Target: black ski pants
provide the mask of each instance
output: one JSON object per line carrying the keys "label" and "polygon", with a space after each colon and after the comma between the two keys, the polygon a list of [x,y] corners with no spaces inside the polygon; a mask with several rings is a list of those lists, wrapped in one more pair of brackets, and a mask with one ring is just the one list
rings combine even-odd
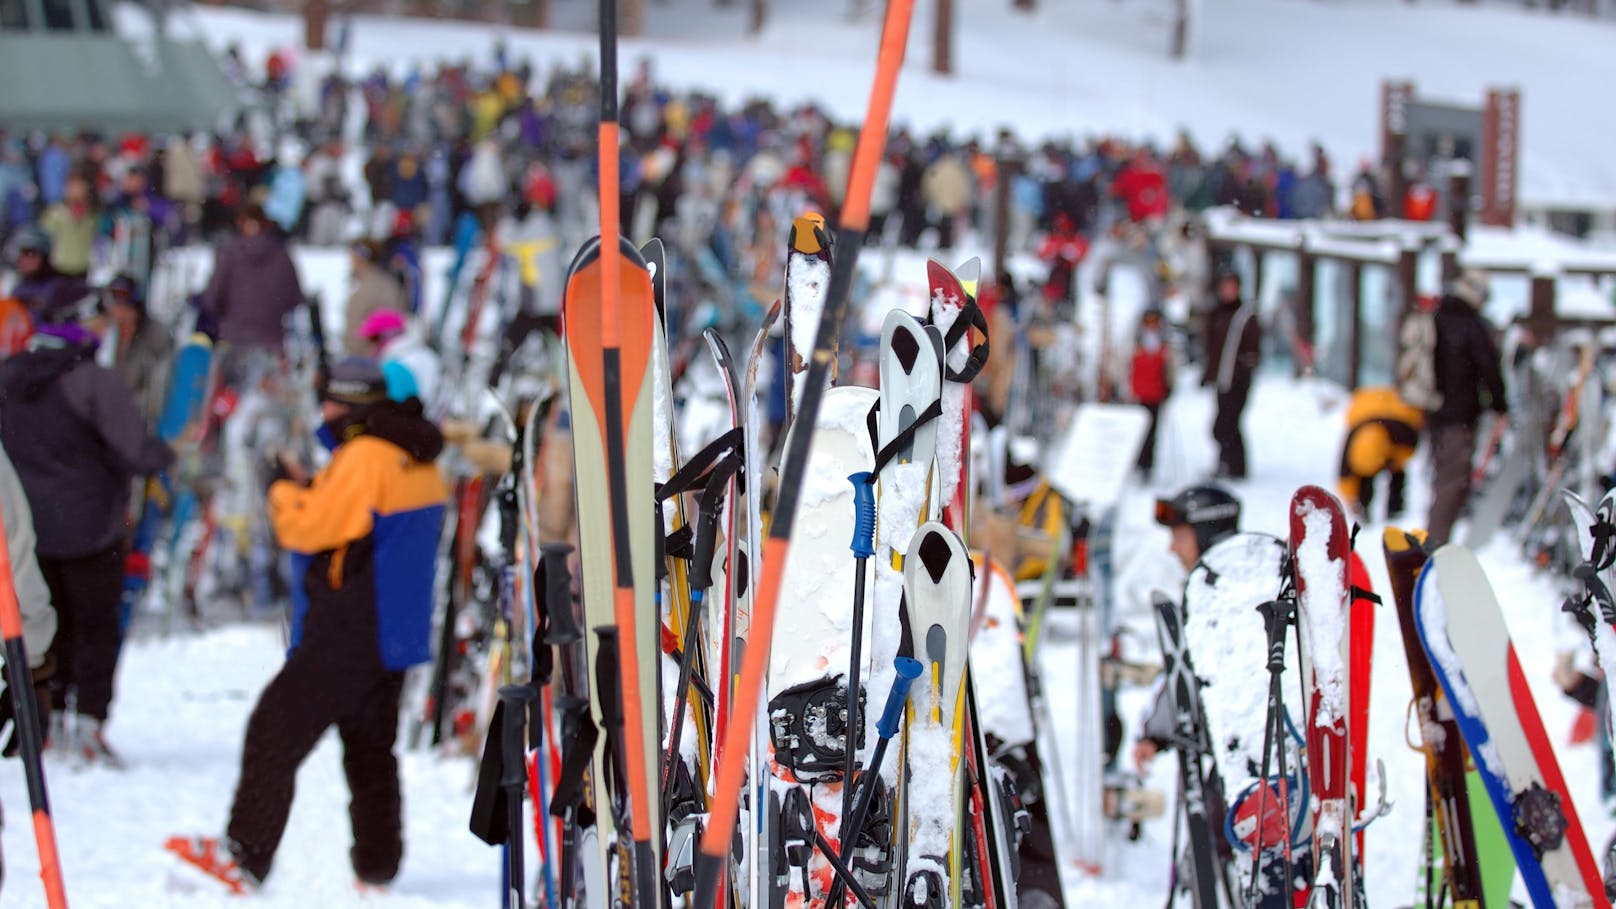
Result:
{"label": "black ski pants", "polygon": [[1218,474],[1229,479],[1244,479],[1247,474],[1246,450],[1240,423],[1250,393],[1250,380],[1236,380],[1228,390],[1219,390],[1216,396],[1217,411],[1212,430],[1213,437],[1219,446]]}
{"label": "black ski pants", "polygon": [[1449,541],[1455,523],[1467,504],[1471,491],[1476,429],[1471,425],[1459,424],[1431,428],[1434,473],[1432,500],[1427,525],[1428,531],[1427,548],[1432,551]]}
{"label": "black ski pants", "polygon": [[1147,428],[1136,462],[1136,467],[1148,478],[1154,466],[1160,415],[1163,405],[1160,403],[1151,405],[1143,405],[1149,416]]}
{"label": "black ski pants", "polygon": [[76,712],[101,722],[107,719],[113,694],[115,671],[123,634],[120,619],[124,559],[121,545],[93,555],[69,559],[37,558],[58,616],[58,628],[52,647],[58,669],[52,686],[55,709],[66,709],[69,691],[76,691]]}
{"label": "black ski pants", "polygon": [[309,608],[302,641],[262,694],[249,719],[243,751],[241,773],[227,830],[231,848],[242,868],[261,881],[269,871],[289,815],[298,768],[328,728],[335,724],[344,749],[343,766],[352,797],[349,807],[353,841],[350,857],[356,876],[365,883],[386,884],[397,875],[403,852],[400,783],[394,750],[404,673],[385,669],[378,654],[374,607],[365,603],[314,604]]}

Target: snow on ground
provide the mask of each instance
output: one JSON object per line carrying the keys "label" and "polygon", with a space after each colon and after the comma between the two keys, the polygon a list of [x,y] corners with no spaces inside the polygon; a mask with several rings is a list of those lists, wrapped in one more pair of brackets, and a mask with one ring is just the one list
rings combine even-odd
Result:
{"label": "snow on ground", "polygon": [[[1315,139],[1331,152],[1341,179],[1364,157],[1378,157],[1379,84],[1386,77],[1411,77],[1424,99],[1478,106],[1491,85],[1522,89],[1521,200],[1528,205],[1616,206],[1616,162],[1603,152],[1615,137],[1616,98],[1587,90],[1616,76],[1608,51],[1616,26],[1607,20],[1525,11],[1515,6],[1481,7],[1371,0],[1350,4],[1321,4],[1282,0],[1225,0],[1205,5],[1191,58],[1176,64],[1167,59],[1170,0],[1045,0],[1035,14],[1010,12],[1006,0],[960,0],[954,77],[930,74],[931,4],[919,4],[895,104],[895,120],[928,132],[940,126],[987,135],[1004,124],[1032,136],[1109,132],[1168,141],[1183,126],[1206,147],[1224,142],[1236,128],[1248,143],[1271,139],[1298,158]],[[650,57],[659,77],[673,84],[707,89],[732,102],[755,96],[817,101],[844,118],[862,117],[878,38],[877,13],[849,23],[842,4],[771,4],[771,22],[760,36],[745,37],[746,3],[725,10],[690,2],[646,5],[649,39],[623,41],[624,64]],[[592,60],[595,49],[589,3],[555,3],[558,31],[540,32],[473,24],[356,17],[351,37],[349,65],[401,67],[448,58],[488,59],[496,30],[516,60],[525,55],[544,65]],[[294,17],[212,7],[198,10],[189,27],[219,48],[238,41],[251,60],[301,43],[301,21]]]}
{"label": "snow on ground", "polygon": [[[122,772],[49,764],[51,791],[68,884],[76,906],[210,906],[231,904],[205,887],[190,894],[174,888],[192,879],[159,849],[165,835],[177,832],[217,833],[224,824],[237,770],[242,731],[254,698],[279,665],[281,642],[276,629],[247,625],[190,636],[134,641],[126,648],[110,735],[130,765]],[[498,886],[498,855],[466,832],[473,762],[414,752],[403,756],[407,838],[405,869],[390,895],[372,901],[379,907],[487,905]],[[1333,484],[1341,426],[1340,391],[1271,374],[1258,383],[1246,421],[1254,479],[1239,485],[1248,529],[1284,533],[1289,495],[1301,483]],[[1368,828],[1366,865],[1370,905],[1405,905],[1413,893],[1422,808],[1422,758],[1403,743],[1409,684],[1395,617],[1389,605],[1380,609],[1373,681],[1372,753],[1385,762],[1392,813]],[[1166,552],[1167,534],[1151,524],[1150,498],[1205,473],[1211,465],[1211,399],[1188,374],[1170,406],[1162,453],[1163,483],[1129,491],[1123,501],[1118,532],[1119,609],[1131,629],[1128,646],[1149,654],[1155,635],[1143,605],[1151,586],[1175,589],[1182,580]],[[1596,749],[1564,744],[1574,711],[1549,678],[1559,632],[1557,585],[1533,571],[1503,537],[1482,554],[1592,842],[1602,845],[1613,825],[1598,803]],[[255,904],[268,906],[355,905],[346,858],[349,839],[339,749],[328,736],[300,772],[298,797],[273,877]],[[1104,874],[1089,878],[1072,871],[1067,889],[1074,900],[1151,906],[1163,896],[1172,830],[1167,818],[1148,822],[1136,844],[1113,836]],[[9,760],[0,764],[0,796],[13,819],[2,834],[8,870],[3,906],[41,906],[21,768]],[[1068,766],[1076,749],[1076,645],[1072,614],[1052,615],[1042,664]],[[1378,590],[1387,589],[1376,525],[1365,528],[1359,543]],[[1124,691],[1121,713],[1132,737],[1146,700],[1144,690]],[[1170,795],[1175,790],[1173,757],[1163,756],[1150,774],[1151,784]],[[1410,514],[1417,523],[1426,506],[1426,486],[1418,479],[1412,485]],[[1413,468],[1416,479],[1425,476],[1422,459]]]}

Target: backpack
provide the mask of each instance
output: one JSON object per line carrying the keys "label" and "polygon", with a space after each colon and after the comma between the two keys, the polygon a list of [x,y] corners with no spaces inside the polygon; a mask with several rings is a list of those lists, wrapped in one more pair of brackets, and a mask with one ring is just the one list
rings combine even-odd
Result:
{"label": "backpack", "polygon": [[1435,354],[1437,342],[1437,328],[1433,301],[1422,299],[1405,317],[1399,331],[1399,350],[1395,373],[1398,394],[1409,406],[1428,412],[1441,408],[1443,397],[1438,387],[1435,364]]}

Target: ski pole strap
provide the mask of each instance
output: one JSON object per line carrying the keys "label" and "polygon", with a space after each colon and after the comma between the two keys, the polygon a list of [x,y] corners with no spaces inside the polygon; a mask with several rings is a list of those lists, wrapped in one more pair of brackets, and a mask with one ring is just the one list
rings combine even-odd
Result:
{"label": "ski pole strap", "polygon": [[712,566],[723,499],[729,482],[736,476],[741,464],[741,456],[738,450],[732,449],[724,455],[707,475],[707,482],[700,499],[689,580],[692,590],[706,590],[713,585]]}
{"label": "ski pole strap", "polygon": [[874,466],[870,473],[871,481],[899,454],[910,449],[919,430],[929,423],[940,418],[942,411],[941,398],[935,400],[918,415],[915,421],[895,435],[884,447],[878,445],[879,435],[877,424],[880,407],[879,399],[872,407],[867,417],[867,425],[873,448],[877,449]]}
{"label": "ski pole strap", "polygon": [[684,465],[665,481],[656,487],[656,497],[658,501],[663,501],[690,490],[705,482],[705,477],[724,457],[733,453],[739,456],[744,440],[744,434],[739,426],[727,431],[688,459]]}
{"label": "ski pole strap", "polygon": [[556,781],[549,810],[552,816],[566,817],[570,811],[581,827],[593,827],[594,817],[584,802],[584,780],[599,740],[599,732],[590,715],[588,699],[569,695],[556,699],[556,709],[562,713],[565,736],[562,749],[563,757]]}
{"label": "ski pole strap", "polygon": [[571,545],[563,543],[550,543],[541,547],[541,558],[535,573],[534,583],[535,589],[544,591],[544,609],[547,619],[543,642],[553,645],[564,645],[576,642],[583,636],[574,616],[571,578],[568,559],[573,549]]}
{"label": "ski pole strap", "polygon": [[1590,528],[1593,540],[1593,546],[1590,560],[1597,571],[1602,571],[1616,564],[1616,524],[1597,517],[1595,522]]}
{"label": "ski pole strap", "polygon": [[[976,301],[971,300],[945,334],[944,339],[945,361],[945,378],[951,382],[963,384],[973,381],[985,366],[988,360],[990,351],[988,326],[984,315]],[[973,347],[965,363],[957,370],[947,364],[947,352],[952,351],[955,345],[973,327],[981,333],[982,341]]]}
{"label": "ski pole strap", "polygon": [[1382,597],[1370,589],[1355,585],[1349,586],[1349,595],[1352,600],[1364,600],[1372,603],[1376,605],[1382,605],[1384,601]]}

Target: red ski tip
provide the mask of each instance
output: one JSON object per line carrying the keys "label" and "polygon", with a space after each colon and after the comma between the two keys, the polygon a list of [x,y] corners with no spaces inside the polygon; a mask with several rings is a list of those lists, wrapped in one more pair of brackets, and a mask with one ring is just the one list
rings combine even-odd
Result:
{"label": "red ski tip", "polygon": [[165,841],[164,848],[185,863],[197,869],[227,887],[232,895],[247,895],[257,890],[258,885],[251,875],[239,867],[235,860],[216,837],[172,836]]}

